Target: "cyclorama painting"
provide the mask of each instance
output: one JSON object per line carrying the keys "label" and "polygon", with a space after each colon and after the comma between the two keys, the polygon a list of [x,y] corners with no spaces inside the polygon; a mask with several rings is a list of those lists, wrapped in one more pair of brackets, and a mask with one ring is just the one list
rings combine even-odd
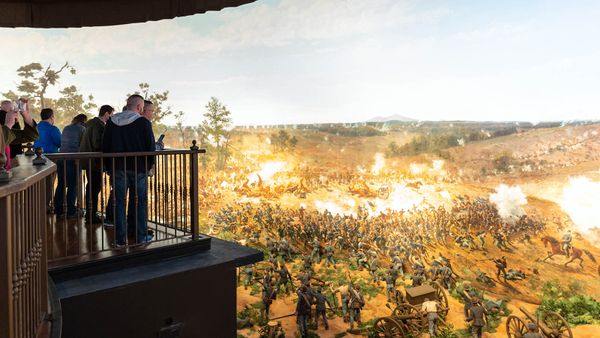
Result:
{"label": "cyclorama painting", "polygon": [[[561,4],[544,11],[532,4],[505,11],[488,3],[489,8],[432,8],[403,1],[310,1],[302,9],[292,0],[258,1],[253,4],[197,17],[119,28],[29,34],[18,30],[13,41],[37,41],[40,34],[74,57],[28,55],[11,61],[1,93],[11,102],[25,97],[36,120],[42,107],[53,107],[60,130],[78,113],[95,115],[101,105],[110,104],[119,112],[128,93],[136,93],[153,103],[152,127],[166,148],[189,148],[192,143],[207,150],[200,163],[201,233],[263,250],[265,261],[238,269],[237,302],[238,337],[600,337],[600,129],[597,108],[597,81],[588,75],[598,73],[596,45],[588,43],[600,35],[593,16],[599,10]],[[60,47],[66,36],[82,43],[81,49]],[[99,35],[107,50],[83,43]],[[578,34],[587,43],[580,44],[570,36]],[[126,55],[136,37],[141,43]],[[126,33],[134,38],[115,43]],[[549,34],[559,39],[547,45]]]}

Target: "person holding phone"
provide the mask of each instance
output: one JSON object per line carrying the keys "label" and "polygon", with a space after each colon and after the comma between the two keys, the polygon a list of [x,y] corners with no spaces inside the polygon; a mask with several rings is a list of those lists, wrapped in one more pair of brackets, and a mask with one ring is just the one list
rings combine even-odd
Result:
{"label": "person holding phone", "polygon": [[[13,164],[11,160],[15,156],[11,156],[11,145],[21,147],[22,144],[35,141],[39,136],[37,129],[37,125],[30,115],[27,104],[28,100],[24,98],[19,99],[20,105],[16,105],[10,101],[3,101],[0,105],[0,124],[2,128],[2,135],[5,146],[4,148],[4,152],[7,158],[6,168],[10,169]],[[19,115],[22,117],[24,126],[23,130],[14,126],[18,123]]]}

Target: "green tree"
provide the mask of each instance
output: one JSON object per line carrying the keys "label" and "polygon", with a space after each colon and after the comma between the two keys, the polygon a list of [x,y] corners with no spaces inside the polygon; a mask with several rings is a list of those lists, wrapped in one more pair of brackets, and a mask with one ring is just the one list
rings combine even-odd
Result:
{"label": "green tree", "polygon": [[230,155],[228,144],[230,135],[229,131],[232,125],[231,112],[216,98],[211,96],[209,103],[205,106],[207,110],[204,114],[205,118],[201,125],[199,130],[201,145],[213,151],[216,156],[215,161],[215,166],[217,170],[223,169]]}
{"label": "green tree", "polygon": [[74,116],[83,113],[91,117],[93,116],[93,111],[98,107],[93,101],[93,97],[91,94],[85,97],[79,92],[76,86],[72,85],[64,88],[60,91],[61,97],[54,101],[53,105],[55,112],[55,123],[59,128],[69,124]]}
{"label": "green tree", "polygon": [[183,124],[184,117],[185,113],[183,111],[179,111],[179,112],[174,114],[174,116],[176,123],[176,128],[179,133],[180,138],[180,142],[185,146],[187,145],[185,134],[185,130],[186,128]]}
{"label": "green tree", "polygon": [[284,130],[280,130],[279,132],[271,135],[271,145],[275,147],[279,151],[284,151],[288,150],[289,151],[293,150],[296,146],[298,142],[297,138],[295,136],[291,136],[288,132]]}
{"label": "green tree", "polygon": [[[51,86],[55,86],[59,80],[61,75],[65,71],[69,71],[72,75],[76,75],[76,69],[66,61],[60,68],[56,69],[50,64],[46,67],[39,63],[32,63],[22,66],[17,69],[17,74],[21,79],[20,83],[17,86],[18,96],[25,96],[30,98],[30,109],[36,111],[50,106],[51,101],[46,98],[47,91]],[[10,92],[3,95],[7,97],[15,92]]]}
{"label": "green tree", "polygon": [[[146,100],[153,102],[154,108],[154,116],[151,122],[155,128],[159,128],[164,118],[173,114],[171,107],[167,102],[169,97],[169,91],[157,92],[151,91],[151,86],[147,83],[139,83],[139,90],[135,91],[134,93],[142,96]],[[130,96],[131,94],[126,95]]]}

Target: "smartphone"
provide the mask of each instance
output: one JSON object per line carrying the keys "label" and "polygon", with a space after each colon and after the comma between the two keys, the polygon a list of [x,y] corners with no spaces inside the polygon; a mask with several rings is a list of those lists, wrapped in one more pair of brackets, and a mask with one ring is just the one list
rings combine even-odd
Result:
{"label": "smartphone", "polygon": [[161,134],[156,142],[158,143],[162,143],[165,136],[165,134]]}

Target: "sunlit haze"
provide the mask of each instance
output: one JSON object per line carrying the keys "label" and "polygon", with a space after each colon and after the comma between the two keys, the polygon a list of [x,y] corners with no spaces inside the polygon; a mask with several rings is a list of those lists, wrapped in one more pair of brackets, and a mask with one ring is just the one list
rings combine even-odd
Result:
{"label": "sunlit haze", "polygon": [[139,82],[148,82],[155,90],[169,90],[172,110],[186,112],[185,124],[196,125],[201,121],[205,105],[211,96],[217,97],[230,108],[235,125],[258,124],[332,122],[354,122],[396,114],[422,120],[517,120],[524,121],[594,119],[600,118],[600,43],[600,1],[452,1],[350,0],[259,0],[254,3],[236,8],[172,20],[101,28],[65,29],[0,29],[3,49],[0,71],[0,93],[16,88],[18,67],[31,62],[60,64],[67,60],[77,68],[78,75],[64,75],[58,87],[74,84],[85,94],[94,94],[96,104],[122,105],[126,94],[135,90]]}

